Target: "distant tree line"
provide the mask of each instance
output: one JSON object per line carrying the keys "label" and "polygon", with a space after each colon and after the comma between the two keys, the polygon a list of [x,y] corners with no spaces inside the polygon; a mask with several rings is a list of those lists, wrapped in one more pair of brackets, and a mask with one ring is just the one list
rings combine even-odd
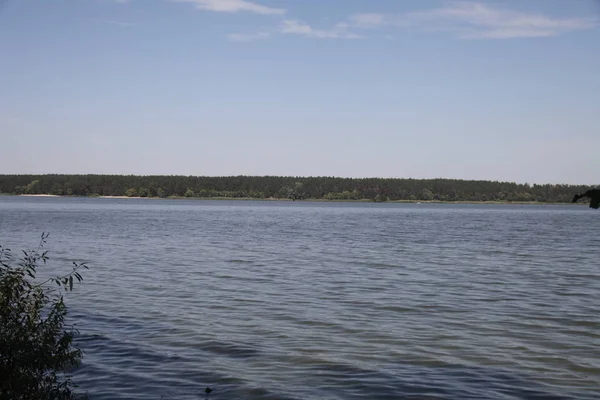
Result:
{"label": "distant tree line", "polygon": [[254,198],[350,200],[392,201],[396,200],[417,201],[495,201],[518,202],[570,202],[574,194],[588,190],[592,186],[521,184],[507,182],[442,179],[394,179],[372,178],[359,179],[330,177],[231,176],[227,177],[187,176],[84,175],[0,175],[0,193],[13,194],[44,194],[82,196],[176,197],[229,198]]}

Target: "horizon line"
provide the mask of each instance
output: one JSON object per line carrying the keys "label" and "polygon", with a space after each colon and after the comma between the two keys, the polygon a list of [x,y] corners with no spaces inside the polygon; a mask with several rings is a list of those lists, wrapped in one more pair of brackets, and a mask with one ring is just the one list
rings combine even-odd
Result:
{"label": "horizon line", "polygon": [[305,179],[324,178],[337,179],[360,180],[376,179],[385,180],[404,180],[427,181],[441,180],[448,181],[483,182],[512,184],[533,186],[531,185],[576,186],[600,186],[600,183],[593,184],[571,183],[550,183],[522,182],[503,180],[481,179],[449,178],[438,177],[434,178],[391,177],[379,177],[375,176],[367,177],[349,177],[330,175],[309,175],[305,176],[299,175],[246,175],[242,174],[232,175],[195,175],[173,174],[137,174],[97,173],[14,173],[10,174],[4,173],[0,177],[9,176],[124,176],[147,177],[183,177],[206,178],[233,178],[237,177],[260,178],[288,178]]}

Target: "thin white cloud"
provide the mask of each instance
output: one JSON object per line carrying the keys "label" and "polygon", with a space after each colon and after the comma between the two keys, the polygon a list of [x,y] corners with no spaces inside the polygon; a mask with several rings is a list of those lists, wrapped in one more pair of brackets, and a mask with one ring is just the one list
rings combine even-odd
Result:
{"label": "thin white cloud", "polygon": [[368,13],[354,15],[350,20],[355,27],[362,28],[371,28],[385,26],[393,26],[412,29],[425,32],[448,32],[460,38],[476,38],[499,39],[554,36],[573,31],[590,29],[598,25],[598,21],[590,18],[567,18],[553,17],[541,14],[495,7],[479,2],[450,2],[446,7],[397,15]]}
{"label": "thin white cloud", "polygon": [[353,25],[364,28],[373,27],[384,25],[386,23],[387,17],[385,14],[377,13],[359,13],[361,14],[356,14],[351,17],[350,20]]}
{"label": "thin white cloud", "polygon": [[228,39],[232,41],[243,42],[248,42],[266,39],[270,37],[270,34],[266,32],[260,32],[258,33],[235,33],[227,35]]}
{"label": "thin white cloud", "polygon": [[268,7],[251,1],[241,0],[170,0],[177,2],[185,2],[194,4],[197,9],[219,12],[233,13],[242,12],[250,12],[259,14],[274,15],[279,15],[287,13],[285,9]]}
{"label": "thin white cloud", "polygon": [[354,39],[361,38],[361,36],[350,31],[349,32],[350,25],[346,23],[340,23],[329,29],[316,29],[307,24],[294,20],[284,20],[280,27],[280,32],[286,34],[294,34],[317,38],[331,38]]}

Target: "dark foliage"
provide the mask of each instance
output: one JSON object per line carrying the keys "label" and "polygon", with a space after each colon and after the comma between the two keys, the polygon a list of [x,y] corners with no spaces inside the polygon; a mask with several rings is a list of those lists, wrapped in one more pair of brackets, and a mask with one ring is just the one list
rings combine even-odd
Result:
{"label": "dark foliage", "polygon": [[588,191],[590,186],[520,184],[507,182],[475,181],[444,179],[393,179],[371,178],[360,179],[328,177],[233,176],[228,177],[88,175],[0,175],[0,193],[27,194],[44,194],[89,196],[98,195],[102,196],[179,197],[275,198],[298,199],[358,200],[365,199],[376,201],[396,200],[417,201],[495,201],[518,202],[570,202],[574,193]]}
{"label": "dark foliage", "polygon": [[12,251],[0,245],[0,399],[43,400],[74,399],[74,385],[67,372],[81,361],[82,351],[73,346],[74,328],[66,324],[67,310],[60,290],[73,291],[73,283],[82,279],[78,271],[82,268],[88,268],[83,264],[74,264],[72,271],[65,275],[47,279],[41,283],[36,281],[37,267],[48,260],[47,251],[41,252],[48,235],[42,235],[40,246],[36,250],[24,251],[22,257],[14,263]]}
{"label": "dark foliage", "polygon": [[584,193],[580,194],[576,194],[573,198],[572,202],[575,203],[579,201],[581,199],[586,197],[590,199],[590,203],[589,207],[591,208],[598,209],[600,208],[600,189],[591,189],[593,190],[589,190]]}

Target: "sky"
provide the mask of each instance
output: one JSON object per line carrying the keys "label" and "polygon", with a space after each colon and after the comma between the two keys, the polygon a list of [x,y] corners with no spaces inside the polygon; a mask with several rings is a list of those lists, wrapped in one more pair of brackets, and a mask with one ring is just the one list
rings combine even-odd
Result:
{"label": "sky", "polygon": [[600,0],[429,1],[425,0],[0,0],[0,173],[64,173],[192,175],[269,175],[469,179],[537,183],[600,184]]}

